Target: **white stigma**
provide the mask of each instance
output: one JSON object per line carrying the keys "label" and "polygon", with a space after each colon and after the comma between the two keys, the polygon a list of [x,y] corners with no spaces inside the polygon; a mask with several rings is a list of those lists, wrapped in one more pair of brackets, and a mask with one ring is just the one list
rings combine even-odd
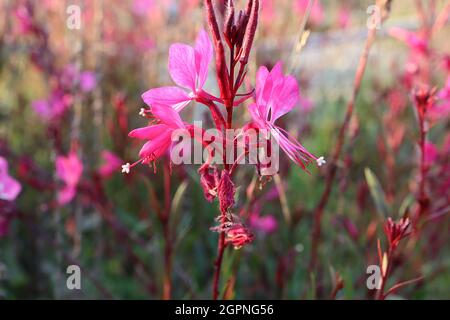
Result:
{"label": "white stigma", "polygon": [[141,108],[139,114],[140,116],[145,117],[146,116],[146,112],[145,108]]}
{"label": "white stigma", "polygon": [[321,157],[319,157],[316,161],[318,166],[320,167],[324,165],[325,163],[326,165],[326,161],[322,155]]}
{"label": "white stigma", "polygon": [[124,173],[129,174],[130,172],[130,163],[126,163],[128,164],[122,165],[122,173]]}

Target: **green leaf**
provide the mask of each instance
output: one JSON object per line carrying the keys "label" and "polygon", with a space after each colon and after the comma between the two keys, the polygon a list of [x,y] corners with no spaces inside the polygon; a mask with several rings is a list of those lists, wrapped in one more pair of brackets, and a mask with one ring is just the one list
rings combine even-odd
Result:
{"label": "green leaf", "polygon": [[383,219],[389,216],[389,210],[385,200],[385,195],[383,190],[377,178],[373,172],[369,168],[365,168],[365,177],[370,190],[371,195],[373,199],[378,213]]}

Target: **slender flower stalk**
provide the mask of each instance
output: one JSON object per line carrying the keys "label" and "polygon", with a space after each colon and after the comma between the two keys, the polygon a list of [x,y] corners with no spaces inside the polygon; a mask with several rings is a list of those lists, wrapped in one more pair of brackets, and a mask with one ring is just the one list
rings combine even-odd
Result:
{"label": "slender flower stalk", "polygon": [[411,222],[409,218],[403,218],[395,222],[389,217],[384,224],[384,230],[388,243],[388,248],[387,252],[382,252],[380,241],[378,239],[378,256],[381,269],[381,284],[379,289],[376,294],[376,300],[384,300],[391,294],[403,286],[416,282],[424,278],[420,277],[409,281],[398,283],[385,292],[387,281],[393,267],[393,259],[400,242],[411,234]]}
{"label": "slender flower stalk", "polygon": [[[343,123],[339,131],[337,140],[328,171],[327,170],[326,176],[325,187],[317,206],[314,211],[313,217],[312,243],[309,267],[310,272],[316,268],[318,251],[321,239],[322,219],[324,211],[329,199],[338,169],[338,163],[345,141],[346,136],[353,113],[355,102],[360,90],[362,79],[364,75],[370,51],[375,40],[377,31],[377,28],[373,27],[369,31],[364,47],[363,51],[360,57],[355,76],[352,94],[348,103]],[[377,0],[376,5],[382,9],[381,23],[387,18],[390,8],[391,0]]]}
{"label": "slender flower stalk", "polygon": [[427,213],[429,205],[429,199],[426,193],[426,178],[428,169],[428,165],[426,159],[426,148],[427,124],[427,115],[434,104],[435,100],[435,89],[422,88],[416,90],[414,93],[414,104],[416,109],[419,126],[419,147],[420,151],[419,180],[419,187],[417,199],[418,199],[418,210],[416,220]]}

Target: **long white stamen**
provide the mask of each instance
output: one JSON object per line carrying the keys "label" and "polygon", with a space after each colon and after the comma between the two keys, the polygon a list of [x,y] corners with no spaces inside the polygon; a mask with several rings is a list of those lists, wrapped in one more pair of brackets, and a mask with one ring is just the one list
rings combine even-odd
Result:
{"label": "long white stamen", "polygon": [[320,167],[326,164],[326,161],[324,157],[322,156],[320,157],[316,160],[318,166]]}
{"label": "long white stamen", "polygon": [[124,173],[129,174],[130,172],[130,165],[131,167],[130,163],[126,163],[125,165],[122,165],[122,173]]}

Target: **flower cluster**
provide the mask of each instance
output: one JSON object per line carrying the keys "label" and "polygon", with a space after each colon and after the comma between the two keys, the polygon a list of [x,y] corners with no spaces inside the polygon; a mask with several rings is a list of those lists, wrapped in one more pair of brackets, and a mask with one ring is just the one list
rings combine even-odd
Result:
{"label": "flower cluster", "polygon": [[[233,171],[241,157],[255,157],[259,159],[260,155],[269,153],[275,148],[281,148],[292,161],[303,169],[310,163],[316,161],[319,166],[326,164],[323,157],[318,158],[308,151],[288,132],[276,124],[277,120],[292,110],[299,101],[299,89],[297,81],[293,76],[283,74],[281,61],[270,70],[263,66],[258,69],[255,89],[245,93],[238,93],[247,76],[247,66],[257,27],[259,11],[259,0],[249,0],[246,9],[236,13],[233,0],[226,1],[222,33],[220,31],[211,0],[205,0],[206,16],[213,40],[212,42],[204,29],[199,32],[194,47],[176,42],[170,46],[168,64],[169,74],[176,85],[150,89],[143,94],[142,98],[149,108],[142,108],[139,114],[149,120],[148,126],[130,131],[129,136],[146,141],[139,153],[139,160],[132,164],[128,163],[122,166],[122,172],[130,173],[131,168],[140,163],[149,165],[167,154],[175,145],[177,140],[172,136],[176,131],[183,130],[192,138],[207,146],[212,142],[206,140],[202,130],[182,120],[180,113],[193,101],[205,106],[209,109],[222,146],[240,147],[243,152],[228,159],[225,152],[219,152],[224,159],[224,168],[220,171],[208,158],[199,170],[200,182],[207,200],[212,201],[217,197],[222,215],[220,219],[221,227],[218,231],[225,234],[224,244],[232,244],[236,249],[252,241],[254,236],[241,222],[237,223],[228,218],[232,213],[235,202],[236,189],[232,177]],[[269,142],[266,150],[262,148],[260,139],[252,143],[247,140],[229,139],[225,132],[233,127],[233,109],[243,105],[249,98],[254,100],[247,109],[251,119],[237,131],[244,134],[250,131],[265,134]],[[209,65],[214,58],[216,66],[217,84],[221,94],[217,97],[206,91],[204,87],[208,77]],[[230,62],[225,59],[225,45],[230,49]],[[258,150],[257,155],[251,155],[249,149],[256,146]],[[263,165],[257,159],[256,165],[260,175]],[[272,172],[264,175],[273,175],[278,172]]]}

